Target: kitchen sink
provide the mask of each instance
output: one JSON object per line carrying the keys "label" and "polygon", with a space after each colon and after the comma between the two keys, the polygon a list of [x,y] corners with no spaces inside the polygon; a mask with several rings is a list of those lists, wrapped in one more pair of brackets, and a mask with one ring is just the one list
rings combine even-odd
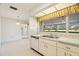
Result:
{"label": "kitchen sink", "polygon": [[41,36],[43,37],[54,38],[53,36],[45,35]]}
{"label": "kitchen sink", "polygon": [[42,37],[54,38],[58,38],[60,37],[55,37],[48,35],[43,35]]}

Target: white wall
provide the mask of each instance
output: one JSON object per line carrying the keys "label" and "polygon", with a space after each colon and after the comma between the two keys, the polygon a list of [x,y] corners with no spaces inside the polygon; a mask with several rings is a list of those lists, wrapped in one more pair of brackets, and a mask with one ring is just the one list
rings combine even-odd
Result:
{"label": "white wall", "polygon": [[37,18],[31,17],[29,20],[29,34],[37,34],[39,31],[39,24],[36,19]]}
{"label": "white wall", "polygon": [[0,46],[1,44],[1,16],[0,18]]}
{"label": "white wall", "polygon": [[2,17],[2,43],[4,43],[17,40],[21,39],[21,27],[18,25],[16,25],[17,20],[9,18]]}
{"label": "white wall", "polygon": [[0,18],[0,56],[1,54],[1,16]]}

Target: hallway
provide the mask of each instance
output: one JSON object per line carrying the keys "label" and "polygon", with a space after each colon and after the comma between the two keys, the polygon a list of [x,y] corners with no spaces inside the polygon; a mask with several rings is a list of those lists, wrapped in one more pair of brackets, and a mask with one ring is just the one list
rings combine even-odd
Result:
{"label": "hallway", "polygon": [[39,54],[34,51],[30,49],[29,48],[29,40],[27,39],[22,39],[24,40],[19,40],[12,42],[4,44],[3,43],[1,50],[2,48],[1,54],[2,52],[2,56],[41,56]]}

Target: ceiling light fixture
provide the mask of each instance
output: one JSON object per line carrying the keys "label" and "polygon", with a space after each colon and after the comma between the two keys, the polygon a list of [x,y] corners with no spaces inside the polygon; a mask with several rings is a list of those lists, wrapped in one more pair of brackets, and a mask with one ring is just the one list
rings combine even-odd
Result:
{"label": "ceiling light fixture", "polygon": [[17,22],[16,25],[20,25],[20,22]]}

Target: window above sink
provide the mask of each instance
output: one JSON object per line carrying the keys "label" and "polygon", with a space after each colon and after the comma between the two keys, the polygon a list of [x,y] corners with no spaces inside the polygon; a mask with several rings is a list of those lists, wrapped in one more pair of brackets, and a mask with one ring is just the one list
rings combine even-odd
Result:
{"label": "window above sink", "polygon": [[[75,13],[75,14],[67,16],[55,18],[56,19],[51,19],[43,22],[43,27],[42,25],[43,30],[41,31],[46,32],[60,32],[67,33],[65,32],[70,33],[79,33],[79,13]],[[66,23],[66,17],[68,17],[68,21]],[[68,26],[67,24],[68,22]]]}
{"label": "window above sink", "polygon": [[64,17],[61,17],[47,21],[44,22],[43,31],[46,32],[66,32],[66,23]]}
{"label": "window above sink", "polygon": [[76,14],[69,16],[69,33],[79,33],[79,13],[77,14]]}

